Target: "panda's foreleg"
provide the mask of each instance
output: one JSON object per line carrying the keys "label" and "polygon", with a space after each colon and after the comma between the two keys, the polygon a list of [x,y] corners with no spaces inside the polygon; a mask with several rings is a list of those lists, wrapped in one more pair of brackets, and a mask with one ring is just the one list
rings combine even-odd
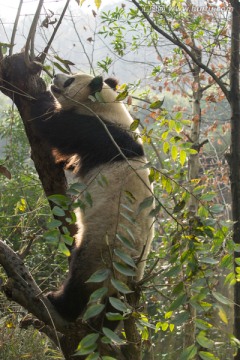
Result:
{"label": "panda's foreleg", "polygon": [[[96,261],[95,263],[91,257],[92,251],[89,255],[89,246],[84,246],[75,249],[72,254],[69,273],[67,278],[59,290],[54,292],[50,292],[47,296],[58,312],[63,318],[69,321],[75,321],[78,316],[82,315],[86,309],[91,294],[101,285],[97,284],[87,283],[85,282],[90,276],[94,269],[98,268],[98,261],[101,261],[101,257],[97,258],[95,253]],[[108,298],[102,299],[106,305],[105,310],[96,318],[93,319],[89,322],[90,326],[100,332],[102,326],[109,327],[113,332],[117,327],[120,321],[110,321],[105,317],[105,313],[110,312],[116,312],[116,311],[109,302]],[[111,293],[112,296],[118,295]],[[84,267],[80,267],[83,265],[84,263]]]}
{"label": "panda's foreleg", "polygon": [[84,248],[77,248],[72,251],[71,258],[70,267],[68,275],[62,286],[57,291],[48,293],[47,296],[56,309],[63,318],[69,321],[74,321],[85,309],[89,299],[90,293],[88,286],[85,282],[86,281],[86,277],[84,273],[84,268],[81,272],[81,264],[85,263],[82,258],[86,256]]}

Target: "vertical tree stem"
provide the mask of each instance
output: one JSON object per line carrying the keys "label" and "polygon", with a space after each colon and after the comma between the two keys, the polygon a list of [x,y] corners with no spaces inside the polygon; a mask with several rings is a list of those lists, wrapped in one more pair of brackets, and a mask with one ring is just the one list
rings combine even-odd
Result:
{"label": "vertical tree stem", "polygon": [[[232,215],[234,223],[233,228],[233,240],[235,244],[240,244],[240,107],[239,100],[240,102],[239,85],[239,44],[240,22],[240,5],[238,0],[233,0],[231,3],[233,8],[232,17],[231,49],[230,78],[230,101],[232,113],[231,122],[231,145],[232,143],[230,158],[230,174],[231,182],[232,204]],[[234,332],[236,337],[240,340],[240,283],[236,282],[234,293],[234,304],[235,302],[234,311],[235,309],[234,318]],[[238,351],[235,357],[235,360],[240,360],[240,351]],[[234,258],[240,255],[235,251]]]}

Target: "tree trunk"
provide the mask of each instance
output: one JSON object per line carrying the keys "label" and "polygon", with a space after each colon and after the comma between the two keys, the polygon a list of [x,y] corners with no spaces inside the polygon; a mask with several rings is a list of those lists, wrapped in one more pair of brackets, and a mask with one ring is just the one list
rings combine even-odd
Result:
{"label": "tree trunk", "polygon": [[[202,96],[202,93],[200,85],[200,70],[199,66],[193,63],[192,67],[193,81],[192,87],[193,93],[192,116],[191,130],[190,134],[190,138],[193,143],[193,148],[199,150],[199,142],[201,119],[201,109],[200,104]],[[188,303],[188,310],[190,315],[190,319],[184,326],[184,336],[183,340],[185,349],[195,343],[196,335],[196,328],[194,319],[196,318],[196,311],[192,305]],[[195,179],[199,179],[199,171],[200,167],[199,158],[199,153],[197,152],[196,154],[192,154],[189,156],[188,171],[188,178],[189,182]],[[189,208],[190,220],[197,215],[198,206],[198,202],[196,196],[191,195],[189,202]],[[196,57],[201,61],[201,50],[195,48],[193,50]],[[190,298],[192,295],[191,290],[190,292],[186,286],[186,293],[187,291]],[[194,182],[190,188],[193,190],[195,186]],[[198,359],[197,354],[193,359]]]}
{"label": "tree trunk", "polygon": [[[240,5],[238,0],[233,0],[231,3],[233,8],[232,17],[231,53],[230,76],[230,101],[232,113],[231,122],[231,139],[230,168],[231,191],[232,199],[232,216],[234,224],[233,227],[233,240],[235,244],[240,244],[240,107],[239,100],[240,102],[239,85],[239,43],[240,21]],[[240,339],[240,283],[236,282],[234,290],[234,308],[235,312],[234,317],[234,333],[237,339]],[[240,351],[238,350],[234,360],[240,360]],[[239,257],[239,253],[235,252],[234,256],[235,258]]]}
{"label": "tree trunk", "polygon": [[[33,100],[42,92],[46,91],[46,85],[39,75],[41,69],[40,65],[33,65],[32,69],[27,68],[24,59],[24,53],[19,53],[3,59],[0,65],[0,73],[1,77],[0,84],[0,90],[6,95],[11,98],[17,107],[24,124],[25,129],[31,148],[31,157],[34,163],[45,192],[46,196],[49,196],[53,194],[65,194],[66,190],[66,179],[62,167],[54,163],[52,155],[48,146],[37,137],[32,130],[31,123],[31,109]],[[64,226],[67,226],[72,236],[77,232],[75,225],[70,226],[61,219]]]}

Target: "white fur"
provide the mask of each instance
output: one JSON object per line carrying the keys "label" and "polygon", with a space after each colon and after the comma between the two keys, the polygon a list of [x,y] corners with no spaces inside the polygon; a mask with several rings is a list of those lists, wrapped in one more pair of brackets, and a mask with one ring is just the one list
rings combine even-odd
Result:
{"label": "white fur", "polygon": [[[84,255],[81,255],[81,266],[79,266],[79,272],[83,279],[88,279],[94,271],[106,267],[112,269],[117,277],[124,281],[128,281],[125,277],[113,269],[112,261],[121,262],[120,258],[114,254],[114,249],[120,249],[139,260],[136,271],[136,280],[142,279],[146,258],[149,252],[153,234],[153,220],[149,215],[153,205],[139,212],[139,206],[145,198],[152,196],[152,188],[148,180],[149,171],[145,168],[146,160],[143,156],[139,158],[103,165],[93,169],[83,177],[73,179],[86,185],[86,190],[90,193],[93,203],[91,207],[88,203],[84,211],[77,209],[76,213],[79,230],[76,239],[76,248],[80,247],[85,240],[87,245]],[[122,103],[115,101],[116,93],[105,83],[101,94],[105,103],[93,102],[89,99],[90,91],[88,85],[93,77],[81,74],[75,75],[75,81],[68,87],[64,88],[63,85],[68,77],[62,74],[55,77],[54,83],[58,91],[54,94],[64,110],[74,109],[80,114],[90,114],[95,113],[106,120],[128,128],[133,120]],[[119,241],[117,234],[124,236],[132,242],[134,250],[129,249]],[[96,284],[87,284],[89,289],[95,288]],[[84,201],[84,192],[80,198]],[[76,157],[75,162],[82,161]],[[110,287],[110,295],[114,290]],[[131,222],[128,217],[133,218]]]}
{"label": "white fur", "polygon": [[[94,77],[90,75],[80,74],[70,76],[63,74],[57,74],[54,79],[54,84],[62,93],[53,93],[61,105],[62,109],[66,110],[75,109],[79,114],[92,115],[96,115],[104,119],[108,119],[111,115],[111,122],[115,123],[123,127],[128,129],[133,120],[131,116],[122,102],[116,101],[117,93],[106,84],[104,83],[101,95],[103,102],[99,101],[94,102],[89,98],[90,94],[89,83]],[[73,76],[76,80],[68,87],[64,88],[63,86],[65,81]]]}

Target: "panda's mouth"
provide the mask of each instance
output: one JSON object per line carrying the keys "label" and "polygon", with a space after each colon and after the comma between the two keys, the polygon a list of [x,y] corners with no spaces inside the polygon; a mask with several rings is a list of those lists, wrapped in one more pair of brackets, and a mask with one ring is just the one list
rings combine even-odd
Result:
{"label": "panda's mouth", "polygon": [[54,93],[61,94],[61,92],[62,92],[60,88],[59,88],[55,85],[51,85],[51,92]]}

